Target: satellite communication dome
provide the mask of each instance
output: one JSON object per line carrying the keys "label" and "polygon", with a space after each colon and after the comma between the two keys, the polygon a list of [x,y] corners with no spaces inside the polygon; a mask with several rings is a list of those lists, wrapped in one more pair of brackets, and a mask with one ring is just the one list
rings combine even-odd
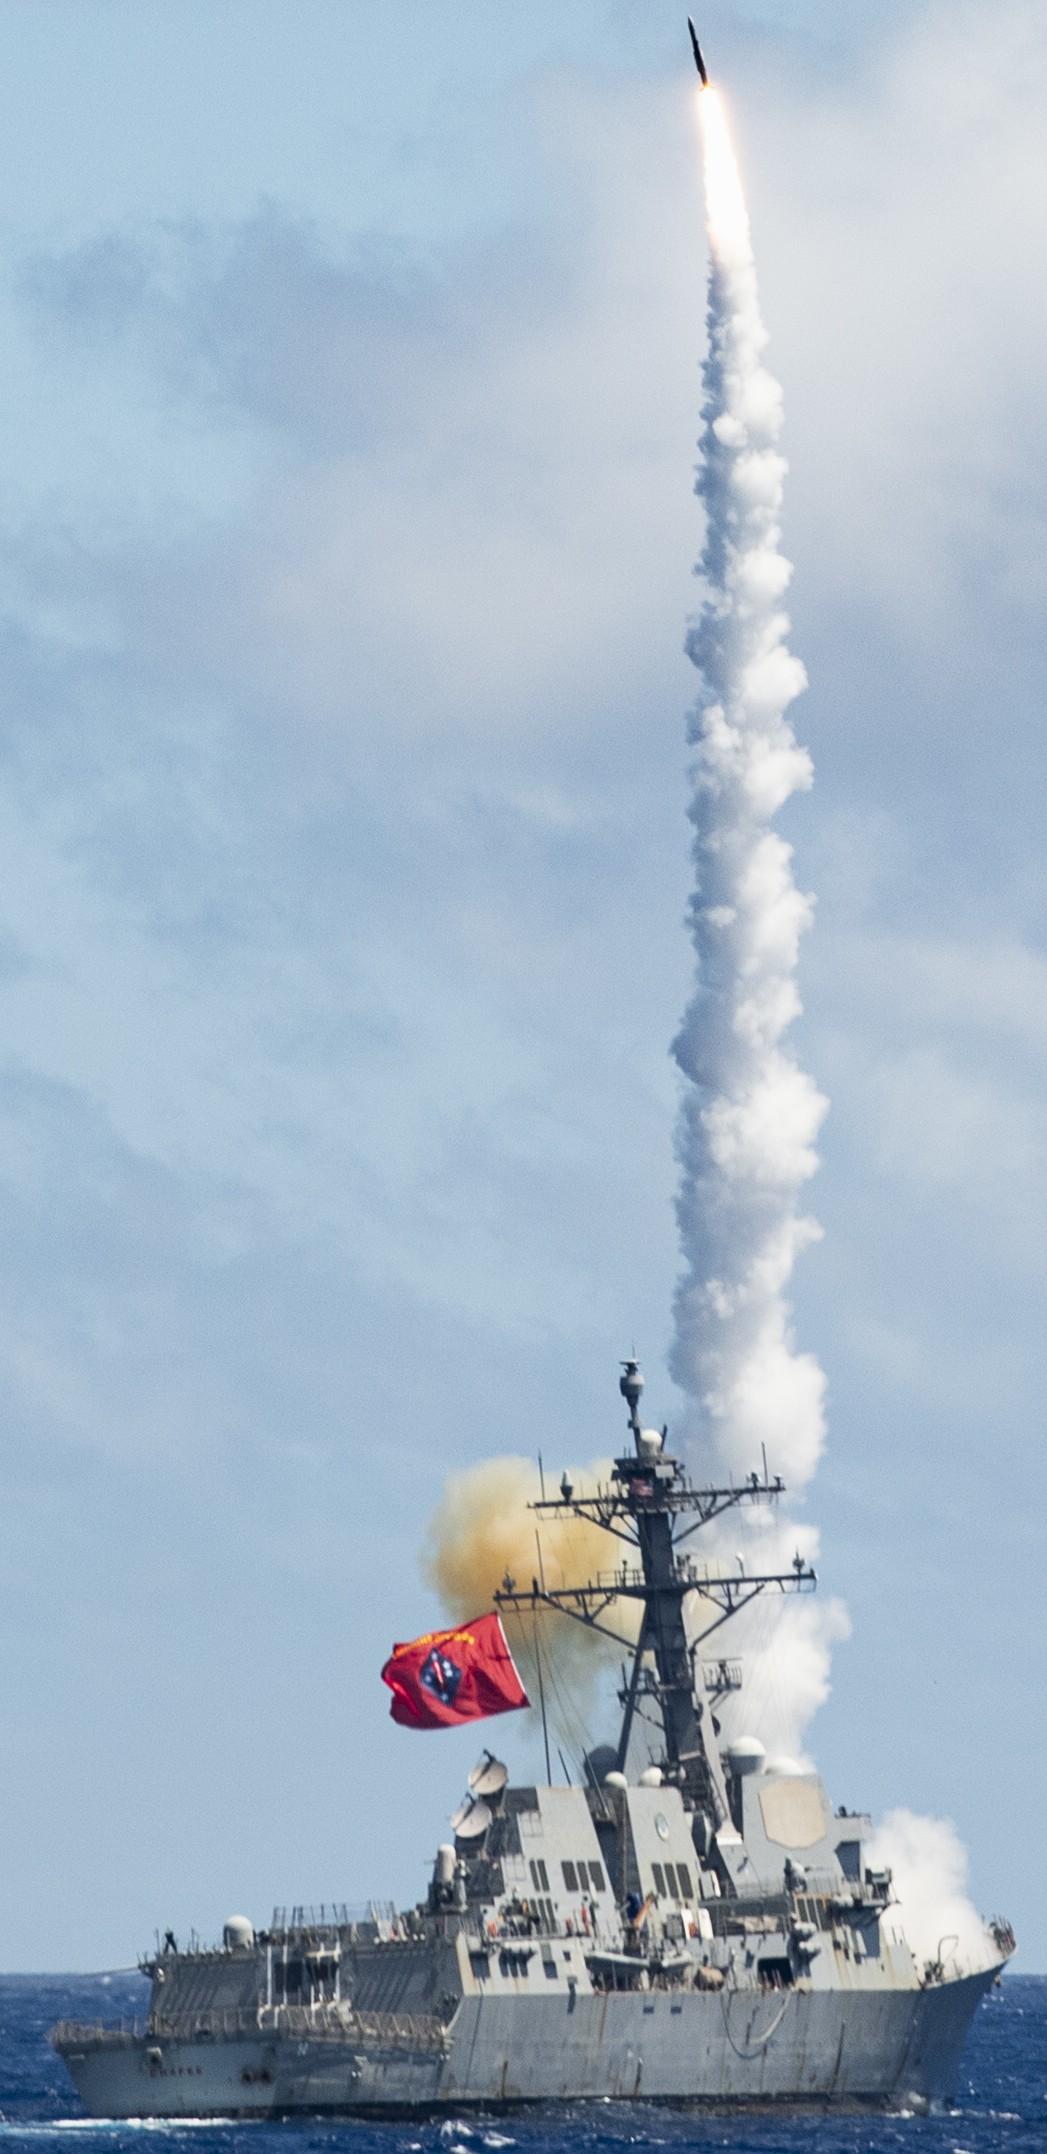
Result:
{"label": "satellite communication dome", "polygon": [[640,1456],[645,1459],[653,1459],[661,1455],[664,1445],[664,1437],[661,1431],[650,1428],[642,1428],[639,1433],[637,1440],[637,1447]]}
{"label": "satellite communication dome", "polygon": [[255,1942],[255,1933],[253,1925],[249,1918],[241,1915],[232,1915],[225,1923],[223,1929],[223,1944],[225,1949],[230,1950],[252,1949]]}
{"label": "satellite communication dome", "polygon": [[629,1785],[625,1773],[614,1770],[604,1775],[604,1786],[616,1789],[625,1789]]}
{"label": "satellite communication dome", "polygon": [[734,1776],[741,1777],[762,1771],[765,1765],[766,1752],[762,1743],[752,1736],[740,1736],[729,1744],[726,1754],[729,1769]]}
{"label": "satellite communication dome", "polygon": [[642,1771],[638,1777],[638,1783],[639,1787],[654,1788],[660,1787],[663,1783],[663,1774],[660,1768],[656,1766],[651,1766]]}
{"label": "satellite communication dome", "polygon": [[765,1774],[781,1777],[794,1777],[803,1776],[805,1769],[797,1760],[787,1756],[777,1756],[768,1760],[764,1768]]}

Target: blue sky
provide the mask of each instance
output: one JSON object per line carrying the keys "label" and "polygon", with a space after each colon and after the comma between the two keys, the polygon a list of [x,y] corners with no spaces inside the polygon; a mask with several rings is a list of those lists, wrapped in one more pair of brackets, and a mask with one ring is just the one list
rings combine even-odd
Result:
{"label": "blue sky", "polygon": [[[6,1561],[0,1572],[7,1794],[0,1925],[6,1967],[123,1964],[163,1925],[214,1933],[234,1906],[418,1891],[476,1744],[393,1729],[376,1675],[390,1643],[434,1619],[417,1558],[446,1471],[501,1450],[584,1463],[618,1436],[617,1356],[637,1345],[656,1415],[674,1410],[664,1365],[675,1271],[672,1041],[688,992],[684,630],[701,533],[692,492],[705,262],[683,15],[655,0],[567,0],[501,12],[464,3],[10,0],[0,15],[0,600],[0,1387]],[[971,1847],[974,1898],[1014,1918],[1026,1968],[1047,1967],[1047,1897],[1041,1876],[1047,1020],[1043,843],[1047,417],[1043,388],[1047,29],[1031,0],[1002,0],[989,41],[979,10],[915,5],[726,7],[701,28],[733,106],[749,184],[771,363],[785,386],[794,641],[811,674],[796,726],[815,754],[816,786],[785,819],[818,914],[803,956],[802,1058],[833,1099],[812,1200],[826,1233],[797,1274],[797,1331],[830,1375],[830,1446],[807,1507],[823,1529],[823,1580],[854,1622],[810,1741],[838,1802],[949,1813]]]}

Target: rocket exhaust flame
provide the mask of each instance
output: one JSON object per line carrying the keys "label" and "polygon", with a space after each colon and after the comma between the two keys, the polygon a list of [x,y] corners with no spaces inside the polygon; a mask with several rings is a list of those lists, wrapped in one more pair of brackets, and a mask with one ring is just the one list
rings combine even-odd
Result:
{"label": "rocket exhaust flame", "polygon": [[715,86],[710,85],[698,94],[703,146],[703,172],[707,228],[714,264],[754,270],[749,220],[738,166],[730,136],[723,97]]}

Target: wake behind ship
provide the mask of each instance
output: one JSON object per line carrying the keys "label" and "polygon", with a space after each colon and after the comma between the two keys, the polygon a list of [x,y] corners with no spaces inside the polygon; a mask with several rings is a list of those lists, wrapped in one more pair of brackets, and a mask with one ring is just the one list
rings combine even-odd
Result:
{"label": "wake behind ship", "polygon": [[[267,1930],[232,1917],[220,1948],[179,1950],[173,1938],[141,1964],[153,1983],[148,2019],[132,2026],[58,2024],[51,2036],[91,2117],[227,2117],[436,2113],[461,2107],[606,2097],[722,2104],[925,2106],[952,2098],[970,2017],[1015,1944],[1005,1922],[987,1925],[981,1964],[961,1965],[949,1938],[926,1960],[907,1941],[888,1872],[867,1863],[871,1818],[830,1806],[818,1774],[772,1758],[750,1737],[720,1746],[716,1704],[744,1684],[737,1662],[702,1659],[702,1645],[759,1594],[813,1589],[814,1575],[799,1557],[785,1574],[729,1574],[687,1552],[682,1544],[733,1507],[776,1500],[782,1484],[754,1474],[740,1487],[696,1488],[637,1413],[643,1377],[630,1361],[621,1380],[632,1442],[603,1486],[587,1496],[569,1486],[537,1513],[585,1517],[625,1543],[625,1558],[613,1572],[557,1592],[504,1580],[500,1609],[556,1609],[616,1639],[630,1659],[618,1742],[585,1758],[585,1785],[509,1786],[506,1767],[486,1752],[436,1857],[427,1899],[419,1906],[278,1910]],[[621,1627],[629,1603],[640,1621]]]}

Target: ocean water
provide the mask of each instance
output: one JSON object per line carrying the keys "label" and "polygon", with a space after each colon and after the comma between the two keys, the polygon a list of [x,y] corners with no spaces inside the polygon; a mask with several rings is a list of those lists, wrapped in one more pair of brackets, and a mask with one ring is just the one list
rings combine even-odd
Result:
{"label": "ocean water", "polygon": [[0,1977],[0,2154],[75,2154],[144,2154],[144,2146],[159,2139],[166,2154],[335,2154],[511,2154],[645,2154],[645,2150],[728,2149],[730,2154],[940,2154],[1047,2154],[1047,1977],[1009,1977],[985,1999],[974,2019],[954,2111],[939,2116],[737,2116],[690,2114],[646,2104],[582,2104],[528,2113],[405,2125],[345,2122],[109,2124],[85,2119],[62,2066],[47,2044],[47,2030],[56,2018],[118,2018],[142,2011],[144,1987],[136,1976],[106,1977]]}

